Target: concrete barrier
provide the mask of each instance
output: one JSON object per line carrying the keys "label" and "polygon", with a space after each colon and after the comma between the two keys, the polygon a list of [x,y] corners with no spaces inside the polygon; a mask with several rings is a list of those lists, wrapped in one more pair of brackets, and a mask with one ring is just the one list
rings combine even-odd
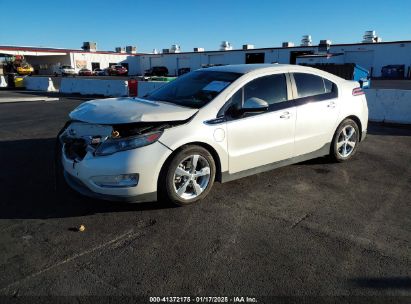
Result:
{"label": "concrete barrier", "polygon": [[29,90],[40,91],[53,92],[57,91],[55,87],[54,86],[52,79],[48,77],[25,77],[24,80],[24,85],[28,91]]}
{"label": "concrete barrier", "polygon": [[7,87],[7,83],[5,78],[4,76],[0,76],[0,87],[3,87],[1,88]]}
{"label": "concrete barrier", "polygon": [[137,91],[137,95],[138,97],[142,97],[147,94],[163,86],[170,82],[162,81],[139,81],[138,84]]}
{"label": "concrete barrier", "polygon": [[411,124],[411,90],[380,89],[365,89],[369,111],[369,120],[373,121],[406,124]]}
{"label": "concrete barrier", "polygon": [[128,85],[127,81],[123,80],[110,80],[90,79],[68,78],[62,78],[60,86],[60,93],[77,93],[83,95],[101,95],[115,97],[128,96]]}

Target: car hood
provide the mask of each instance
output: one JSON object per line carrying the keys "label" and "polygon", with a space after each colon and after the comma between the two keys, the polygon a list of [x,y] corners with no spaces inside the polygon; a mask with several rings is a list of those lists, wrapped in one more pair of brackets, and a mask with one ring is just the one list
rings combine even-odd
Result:
{"label": "car hood", "polygon": [[196,113],[199,109],[193,109],[164,102],[150,101],[138,98],[124,97],[126,98],[113,98],[88,101],[80,105],[69,114],[71,119],[90,123],[101,124],[117,124],[141,122],[171,121],[186,120]]}

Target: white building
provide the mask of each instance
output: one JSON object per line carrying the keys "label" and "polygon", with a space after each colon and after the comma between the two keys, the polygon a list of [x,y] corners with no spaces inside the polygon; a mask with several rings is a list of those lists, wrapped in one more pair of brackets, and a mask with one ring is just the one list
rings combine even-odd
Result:
{"label": "white building", "polygon": [[28,63],[32,65],[37,73],[41,75],[49,75],[53,73],[59,65],[69,65],[73,67],[78,71],[82,68],[87,68],[91,70],[98,68],[104,69],[112,65],[119,64],[123,65],[127,67],[130,75],[136,75],[140,73],[136,58],[137,54],[131,53],[101,52],[103,51],[88,51],[72,49],[61,49],[53,48],[31,47],[8,46],[0,46],[0,55],[23,55]]}
{"label": "white building", "polygon": [[67,49],[6,46],[0,46],[0,54],[23,55],[39,74],[52,74],[53,68],[59,65],[71,65],[78,70],[83,67],[90,69],[101,68],[106,68],[111,65],[119,63],[128,67],[129,75],[141,75],[146,70],[156,66],[167,66],[170,75],[178,75],[179,69],[187,69],[194,70],[210,65],[240,64],[247,63],[287,63],[295,64],[303,61],[297,59],[305,55],[326,54],[338,54],[338,56],[313,56],[303,59],[304,63],[352,63],[357,64],[371,72],[373,77],[381,77],[381,67],[388,65],[404,65],[405,75],[410,75],[411,61],[411,40],[405,41],[373,42],[346,44],[334,44],[329,46],[328,53],[324,53],[318,45],[306,46],[293,46],[264,48],[226,50],[222,51],[204,51],[188,52],[153,54],[144,54],[91,51]]}
{"label": "white building", "polygon": [[[270,63],[295,64],[299,56],[319,54],[318,45],[311,46],[278,47],[266,48],[257,48],[249,50],[244,50],[240,49],[224,51],[184,52],[176,54],[141,54],[138,58],[141,72],[154,66],[166,66],[171,74],[177,74],[179,69],[184,68],[189,68],[193,70],[209,65],[241,64],[248,63]],[[369,43],[338,44],[330,45],[328,52],[331,54],[339,54],[337,63],[354,63],[372,72],[372,77],[381,77],[381,67],[388,65],[404,65],[406,75],[409,75],[409,71],[411,66],[411,40],[406,41],[400,41]],[[313,63],[319,63],[315,61],[313,55]],[[329,58],[337,59],[335,57],[329,56]],[[304,60],[307,64],[311,61]],[[322,61],[323,64],[328,61]]]}

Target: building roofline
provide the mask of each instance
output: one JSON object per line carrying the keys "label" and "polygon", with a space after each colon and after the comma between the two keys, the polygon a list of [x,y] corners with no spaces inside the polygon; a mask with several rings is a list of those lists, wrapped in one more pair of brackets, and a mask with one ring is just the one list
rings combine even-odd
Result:
{"label": "building roofline", "polygon": [[[169,55],[190,54],[219,53],[223,53],[238,52],[242,51],[245,52],[249,52],[269,50],[273,50],[284,49],[290,50],[297,49],[295,50],[301,49],[314,48],[320,45],[312,45],[310,46],[304,46],[282,47],[269,47],[249,49],[245,50],[241,49],[236,49],[224,51],[220,50],[214,50],[198,52],[190,51],[191,52],[168,53],[160,53],[156,54],[144,53],[140,53],[139,56],[150,55],[155,55],[159,56],[164,55]],[[336,47],[353,46],[357,45],[360,46],[373,45],[390,44],[407,43],[411,43],[411,40],[405,40],[401,41],[392,41],[373,43],[355,43],[335,44],[331,44],[331,47]]]}
{"label": "building roofline", "polygon": [[[226,51],[216,50],[212,50],[200,52],[196,52],[192,51],[188,52],[172,53],[161,53],[157,54],[145,53],[138,53],[134,54],[126,53],[121,53],[110,51],[103,51],[89,52],[79,49],[72,49],[58,48],[44,47],[22,46],[12,46],[8,45],[2,46],[0,44],[0,50],[16,51],[39,52],[51,52],[49,53],[57,52],[55,53],[64,52],[76,53],[89,54],[99,54],[131,56],[143,56],[148,55],[153,56],[172,55],[197,54],[201,54],[235,52],[250,52],[272,50],[277,50],[284,49],[291,50],[308,49],[318,47],[318,45],[306,46],[280,47],[271,47],[257,48],[245,50],[241,49],[237,49]],[[332,44],[331,47],[359,46],[366,46],[373,45],[407,43],[411,43],[411,40],[401,40],[399,41],[390,41],[374,43],[352,43],[336,44]]]}
{"label": "building roofline", "polygon": [[47,52],[54,53],[66,52],[73,53],[94,54],[101,54],[118,55],[137,56],[142,55],[138,53],[134,54],[126,53],[121,53],[109,51],[102,51],[90,52],[79,49],[70,49],[58,48],[42,47],[20,46],[7,46],[9,45],[4,46],[0,45],[0,51],[2,50],[15,51],[38,52]]}

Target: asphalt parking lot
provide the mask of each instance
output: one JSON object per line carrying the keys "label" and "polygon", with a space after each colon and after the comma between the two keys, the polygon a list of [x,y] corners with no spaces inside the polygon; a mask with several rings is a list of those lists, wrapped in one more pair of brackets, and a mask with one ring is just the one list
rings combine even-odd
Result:
{"label": "asphalt parking lot", "polygon": [[[74,97],[51,101],[37,101],[0,104],[0,274],[0,295],[24,296],[29,295],[136,295],[157,296],[161,295],[242,296],[339,296],[343,295],[380,296],[384,295],[411,296],[411,128],[370,124],[368,137],[350,163],[336,164],[322,158],[260,174],[224,184],[216,184],[208,197],[198,205],[182,208],[170,207],[162,203],[123,204],[98,201],[82,197],[63,186],[56,188],[53,160],[55,136],[66,120],[68,112],[82,101]],[[82,223],[87,229],[83,232],[73,231]]]}

